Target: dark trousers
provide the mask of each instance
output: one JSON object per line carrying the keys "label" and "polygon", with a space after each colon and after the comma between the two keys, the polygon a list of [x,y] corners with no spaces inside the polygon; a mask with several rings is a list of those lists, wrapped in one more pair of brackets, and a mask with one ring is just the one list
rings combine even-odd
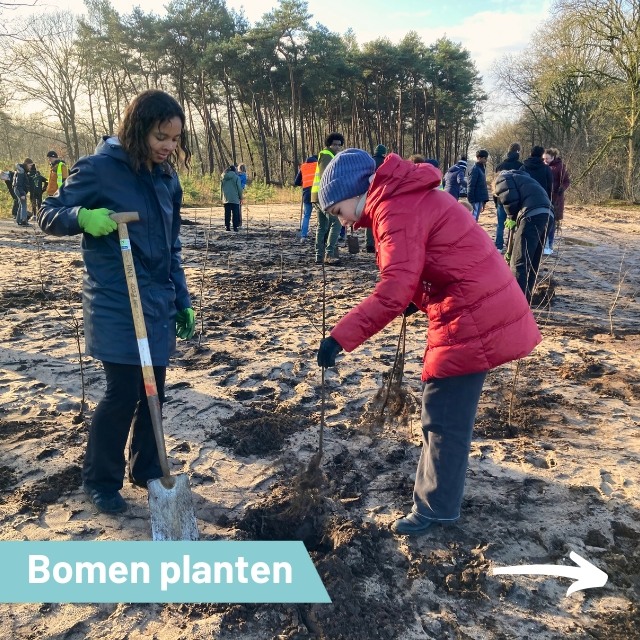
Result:
{"label": "dark trousers", "polygon": [[20,207],[20,200],[17,196],[13,195],[12,215],[15,219],[17,216],[17,214]]}
{"label": "dark trousers", "polygon": [[535,284],[545,242],[547,230],[550,218],[549,214],[542,213],[530,217],[521,219],[515,232],[512,255],[510,261],[511,270],[527,299],[530,303]]}
{"label": "dark trousers", "polygon": [[[92,419],[82,475],[84,483],[91,488],[107,492],[119,491],[122,487],[126,464],[124,452],[130,429],[132,433],[128,456],[130,479],[144,483],[148,480],[162,476],[154,434],[144,387],[141,367],[137,365],[126,365],[103,362],[107,385],[106,393],[97,406]],[[159,399],[163,403],[166,367],[154,367]]]}
{"label": "dark trousers", "polygon": [[233,230],[237,231],[240,224],[240,207],[239,203],[225,203],[224,206],[225,226],[227,230],[231,230],[230,229],[231,222],[233,225]]}
{"label": "dark trousers", "polygon": [[477,409],[486,374],[486,372],[429,380],[424,384],[422,403],[423,446],[416,474],[413,511],[426,518],[449,521],[457,519],[460,513],[473,428]]}
{"label": "dark trousers", "polygon": [[42,204],[42,196],[40,195],[32,195],[30,199],[32,210],[33,216],[37,215],[38,211]]}

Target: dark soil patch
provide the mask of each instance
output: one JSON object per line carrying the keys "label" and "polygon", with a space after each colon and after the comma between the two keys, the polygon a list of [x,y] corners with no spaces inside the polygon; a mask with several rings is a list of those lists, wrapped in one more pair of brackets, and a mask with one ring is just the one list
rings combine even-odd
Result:
{"label": "dark soil patch", "polygon": [[312,419],[308,414],[292,412],[289,407],[263,405],[259,407],[255,406],[248,410],[244,409],[228,418],[221,420],[222,431],[214,437],[219,444],[231,448],[235,454],[244,456],[269,454],[274,452],[280,451],[287,437],[312,425]]}
{"label": "dark soil patch", "polygon": [[[224,625],[231,634],[241,628],[248,632],[259,630],[265,637],[292,638],[323,638],[335,640],[386,640],[403,637],[402,629],[411,626],[415,616],[411,598],[406,597],[406,586],[403,572],[394,571],[393,564],[406,566],[406,562],[389,542],[391,533],[371,523],[356,523],[341,515],[339,506],[317,493],[297,493],[295,481],[292,486],[279,485],[267,498],[251,506],[237,526],[254,539],[295,540],[303,539],[332,601],[330,605],[301,605],[287,616],[274,617],[268,614],[274,607],[249,608],[242,606],[230,607],[224,615]],[[235,637],[226,633],[221,637]],[[265,619],[270,627],[265,628]]]}
{"label": "dark soil patch", "polygon": [[55,503],[61,496],[69,494],[80,487],[82,482],[81,475],[81,470],[79,466],[74,465],[38,481],[34,485],[21,489],[19,500],[21,506],[19,510],[20,513],[30,513],[38,515],[42,512],[47,504]]}
{"label": "dark soil patch", "polygon": [[289,309],[291,305],[290,294],[300,288],[300,284],[289,277],[281,278],[279,273],[266,274],[262,273],[216,275],[210,282],[210,296],[213,301],[210,305],[206,305],[207,313],[222,314],[224,318],[243,317],[266,307],[277,309]]}
{"label": "dark soil patch", "polygon": [[537,285],[531,301],[531,305],[533,309],[547,308],[552,305],[556,293],[557,281],[553,278],[549,278],[544,280]]}
{"label": "dark soil patch", "polygon": [[17,479],[17,475],[14,469],[10,467],[6,466],[0,466],[0,491],[3,491],[15,484]]}
{"label": "dark soil patch", "polygon": [[518,394],[514,402],[511,418],[509,422],[509,398],[505,397],[498,407],[491,407],[483,408],[479,411],[474,430],[477,437],[498,439],[509,438],[519,435],[537,435],[542,431],[542,427],[546,422],[548,410],[565,401],[561,394],[553,393],[541,394],[535,390],[528,390]]}
{"label": "dark soil patch", "polygon": [[41,437],[46,433],[42,428],[42,424],[38,422],[26,421],[4,421],[0,420],[0,434],[4,438],[16,435],[21,435],[21,440],[37,437]]}
{"label": "dark soil patch", "polygon": [[212,351],[207,347],[197,345],[188,349],[181,358],[177,360],[178,365],[190,370],[201,370],[210,369],[222,365],[228,366],[228,371],[236,370],[243,365],[246,361],[240,358],[235,357],[226,352],[218,351]]}

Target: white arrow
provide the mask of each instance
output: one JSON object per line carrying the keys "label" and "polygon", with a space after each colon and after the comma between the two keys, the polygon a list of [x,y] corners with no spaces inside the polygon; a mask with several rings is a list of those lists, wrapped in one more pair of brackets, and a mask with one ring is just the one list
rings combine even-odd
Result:
{"label": "white arrow", "polygon": [[511,566],[493,569],[493,575],[512,574],[527,574],[546,575],[564,577],[576,580],[567,590],[567,596],[577,591],[597,587],[601,587],[605,585],[608,579],[608,575],[586,560],[576,553],[571,550],[570,557],[578,566],[552,565],[533,565]]}

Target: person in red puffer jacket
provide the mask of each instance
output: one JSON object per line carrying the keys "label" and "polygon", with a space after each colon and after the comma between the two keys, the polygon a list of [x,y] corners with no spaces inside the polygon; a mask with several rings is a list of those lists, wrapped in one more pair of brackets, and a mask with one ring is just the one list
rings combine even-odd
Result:
{"label": "person in red puffer jacket", "polygon": [[430,319],[423,368],[422,422],[424,443],[417,471],[412,512],[394,523],[392,528],[397,534],[420,535],[436,522],[449,522],[459,518],[473,425],[485,377],[490,369],[528,355],[542,339],[524,294],[489,236],[451,195],[438,189],[442,178],[440,171],[429,164],[414,164],[390,153],[374,175],[375,166],[369,155],[358,149],[346,149],[329,163],[323,174],[319,191],[320,207],[346,224],[373,229],[377,249],[380,279],[371,295],[344,316],[320,345],[317,358],[320,367],[335,366],[335,359],[340,350],[351,352],[401,314],[424,311]]}

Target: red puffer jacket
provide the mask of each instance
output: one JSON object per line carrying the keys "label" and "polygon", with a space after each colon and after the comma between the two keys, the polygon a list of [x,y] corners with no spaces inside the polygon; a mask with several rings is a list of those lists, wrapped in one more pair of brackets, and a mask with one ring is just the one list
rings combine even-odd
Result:
{"label": "red puffer jacket", "polygon": [[487,234],[474,220],[470,213],[450,195],[437,189],[441,179],[441,173],[429,164],[413,164],[391,153],[376,173],[368,192],[365,208],[357,226],[373,228],[377,248],[380,279],[373,293],[341,319],[330,333],[346,351],[352,351],[402,313],[411,301],[428,313],[429,325],[422,380],[469,374],[487,370],[529,354],[541,340],[538,328],[525,298],[505,261]]}

